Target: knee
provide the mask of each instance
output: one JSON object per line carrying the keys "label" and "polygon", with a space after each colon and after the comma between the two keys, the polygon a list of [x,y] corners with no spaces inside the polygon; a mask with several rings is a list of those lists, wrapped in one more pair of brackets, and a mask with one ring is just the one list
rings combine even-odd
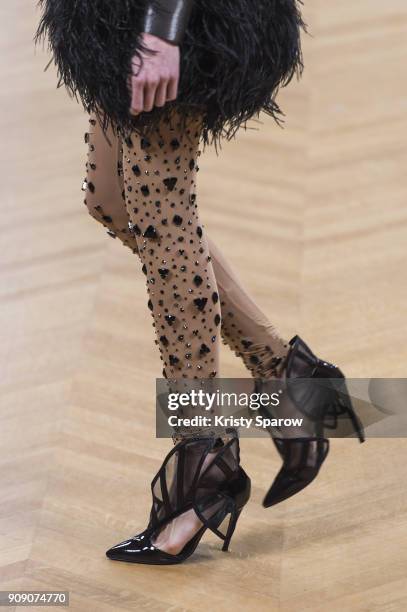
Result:
{"label": "knee", "polygon": [[89,180],[85,178],[82,185],[82,190],[84,197],[83,202],[87,209],[90,215],[98,221],[102,222],[100,212],[100,207],[97,206],[94,195],[95,193],[95,187],[93,183]]}
{"label": "knee", "polygon": [[90,216],[101,224],[109,230],[112,223],[113,223],[113,219],[109,215],[105,214],[101,205],[97,201],[95,197],[95,188],[93,183],[89,180],[85,179],[82,186],[82,190],[84,193],[84,198],[83,202],[87,209]]}
{"label": "knee", "polygon": [[102,205],[98,203],[94,195],[95,191],[93,184],[89,181],[85,179],[83,183],[82,189],[84,193],[84,198],[83,202],[87,209],[90,216],[98,222],[105,228],[108,235],[113,238],[118,238],[124,245],[131,249],[134,254],[138,254],[138,248],[136,238],[133,236],[128,227],[122,227],[117,223],[117,219],[113,219],[110,215],[104,212]]}

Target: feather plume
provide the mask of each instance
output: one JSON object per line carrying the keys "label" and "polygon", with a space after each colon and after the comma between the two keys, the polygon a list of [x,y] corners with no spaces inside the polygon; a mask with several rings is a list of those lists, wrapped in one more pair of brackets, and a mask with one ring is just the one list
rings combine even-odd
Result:
{"label": "feather plume", "polygon": [[145,137],[165,117],[170,118],[175,110],[186,122],[189,116],[198,113],[203,114],[203,127],[201,139],[204,145],[214,144],[217,149],[223,138],[230,140],[240,127],[246,127],[247,120],[257,118],[262,110],[281,124],[283,114],[275,99],[279,89],[287,85],[295,75],[300,76],[303,69],[300,33],[305,28],[297,0],[195,0],[193,10],[181,48],[181,72],[177,99],[160,108],[134,116],[129,112],[131,98],[128,83],[133,55],[142,63],[142,53],[149,53],[142,45],[141,36],[146,0],[39,0],[41,17],[34,39],[36,44],[46,40],[58,73],[58,86],[65,86],[71,96],[81,103],[87,112],[95,111],[105,129],[109,125],[125,139],[134,131]]}

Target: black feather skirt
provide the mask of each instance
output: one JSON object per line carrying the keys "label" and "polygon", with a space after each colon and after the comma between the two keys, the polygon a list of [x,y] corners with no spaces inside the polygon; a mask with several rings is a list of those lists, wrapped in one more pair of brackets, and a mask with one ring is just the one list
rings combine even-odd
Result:
{"label": "black feather skirt", "polygon": [[195,0],[193,10],[181,48],[180,80],[177,99],[136,116],[129,113],[131,97],[128,85],[132,58],[135,54],[142,62],[140,53],[144,51],[140,35],[145,11],[146,0],[39,0],[41,17],[34,39],[36,43],[46,40],[58,73],[58,86],[65,86],[72,97],[82,104],[87,112],[96,112],[105,128],[110,124],[117,133],[127,138],[134,130],[144,137],[175,110],[184,118],[200,113],[203,117],[202,143],[219,145],[222,138],[231,139],[239,128],[263,111],[280,123],[283,114],[276,101],[276,95],[280,87],[287,85],[295,75],[300,76],[303,68],[300,34],[305,27],[297,0]]}

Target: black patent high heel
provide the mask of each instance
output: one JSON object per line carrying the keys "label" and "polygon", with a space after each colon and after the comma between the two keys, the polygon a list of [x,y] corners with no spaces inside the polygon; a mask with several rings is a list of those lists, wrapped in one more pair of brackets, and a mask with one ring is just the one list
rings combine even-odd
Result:
{"label": "black patent high heel", "polygon": [[263,507],[269,507],[275,505],[298,493],[312,482],[317,476],[321,467],[329,452],[329,440],[324,438],[310,438],[282,439],[278,438],[273,441],[284,463],[263,500]]}
{"label": "black patent high heel", "polygon": [[337,366],[317,358],[299,336],[294,336],[290,342],[291,348],[285,364],[285,375],[286,389],[292,406],[305,417],[308,427],[311,423],[316,435],[292,438],[281,438],[272,434],[274,443],[284,463],[263,500],[263,506],[268,507],[279,503],[301,491],[315,479],[329,452],[329,440],[322,435],[325,428],[336,429],[340,420],[348,419],[360,442],[364,442],[365,438],[362,424],[354,411],[343,373]]}
{"label": "black patent high heel", "polygon": [[222,548],[222,552],[227,552],[229,548],[230,542],[236,527],[238,520],[243,509],[243,506],[232,511],[228,527]]}
{"label": "black patent high heel", "polygon": [[[209,529],[224,541],[222,551],[227,551],[239,517],[250,496],[250,479],[241,467],[238,438],[233,438],[215,450],[216,438],[185,438],[175,446],[167,456],[151,485],[153,500],[148,527],[145,531],[111,548],[105,553],[110,559],[129,562],[158,565],[181,563],[193,554],[206,530]],[[178,554],[171,554],[161,550],[152,543],[156,535],[175,518],[193,509],[203,525]],[[214,455],[208,466],[202,469],[205,459],[215,449]]]}

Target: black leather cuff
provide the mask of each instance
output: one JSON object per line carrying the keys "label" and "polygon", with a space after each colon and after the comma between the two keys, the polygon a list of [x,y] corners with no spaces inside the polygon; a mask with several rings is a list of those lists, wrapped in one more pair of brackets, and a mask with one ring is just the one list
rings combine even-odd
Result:
{"label": "black leather cuff", "polygon": [[147,5],[147,11],[145,17],[143,31],[154,35],[174,44],[179,45],[182,41],[185,31],[187,27],[194,0],[150,0]]}

